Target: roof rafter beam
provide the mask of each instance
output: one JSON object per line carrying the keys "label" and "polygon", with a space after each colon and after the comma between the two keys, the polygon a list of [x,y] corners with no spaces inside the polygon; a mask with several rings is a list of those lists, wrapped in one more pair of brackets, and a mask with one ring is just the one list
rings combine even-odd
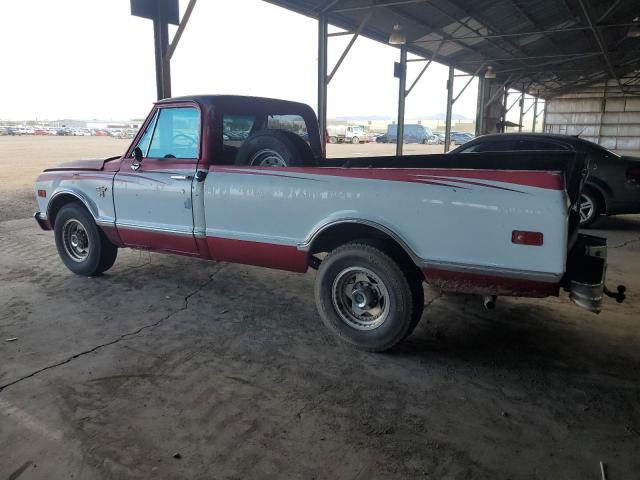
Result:
{"label": "roof rafter beam", "polygon": [[615,0],[615,1],[611,3],[607,10],[600,16],[596,22],[598,24],[602,22],[607,19],[612,12],[618,7],[621,2],[621,0]]}
{"label": "roof rafter beam", "polygon": [[[537,35],[548,35],[558,33],[586,30],[591,28],[587,26],[580,26],[578,27],[571,27],[555,29],[532,31],[495,34],[483,35],[471,35],[459,37],[455,37],[450,41],[457,40],[464,40],[485,39],[494,38],[513,37]],[[637,25],[637,23],[621,23],[619,24],[596,25],[595,28],[599,29],[627,27]],[[411,43],[435,43],[441,41],[441,39],[431,39],[427,40],[417,40]]]}
{"label": "roof rafter beam", "polygon": [[616,80],[621,91],[624,93],[624,88],[614,68],[610,57],[606,47],[602,38],[599,32],[594,27],[591,17],[590,13],[586,4],[586,0],[578,0],[584,14],[586,20],[601,50],[608,68],[612,76]]}

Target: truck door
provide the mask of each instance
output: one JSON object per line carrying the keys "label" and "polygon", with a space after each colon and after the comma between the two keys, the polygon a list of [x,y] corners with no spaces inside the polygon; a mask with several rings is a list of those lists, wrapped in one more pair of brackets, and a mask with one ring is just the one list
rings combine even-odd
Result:
{"label": "truck door", "polygon": [[115,177],[113,187],[116,224],[120,237],[125,245],[180,253],[198,255],[198,250],[194,235],[194,226],[192,202],[192,183],[195,176],[200,150],[201,126],[199,109],[194,106],[178,106],[172,105],[156,109],[135,147],[140,149],[142,157],[140,161],[135,159],[132,147]]}

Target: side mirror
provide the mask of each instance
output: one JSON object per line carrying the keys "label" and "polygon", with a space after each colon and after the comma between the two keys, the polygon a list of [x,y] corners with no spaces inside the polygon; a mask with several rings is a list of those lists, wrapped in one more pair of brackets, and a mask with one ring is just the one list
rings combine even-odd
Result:
{"label": "side mirror", "polygon": [[142,151],[139,147],[135,147],[133,151],[133,155],[134,159],[132,163],[131,164],[131,169],[134,170],[138,170],[140,167],[142,160]]}

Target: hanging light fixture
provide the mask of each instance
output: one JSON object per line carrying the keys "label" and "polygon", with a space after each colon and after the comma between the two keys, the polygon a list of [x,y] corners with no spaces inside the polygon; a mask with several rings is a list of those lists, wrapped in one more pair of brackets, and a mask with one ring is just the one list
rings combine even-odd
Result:
{"label": "hanging light fixture", "polygon": [[488,66],[485,72],[484,78],[487,79],[494,79],[496,78],[496,74],[492,66]]}
{"label": "hanging light fixture", "polygon": [[389,38],[388,43],[391,45],[404,45],[407,41],[406,37],[402,31],[401,25],[395,24],[392,32]]}

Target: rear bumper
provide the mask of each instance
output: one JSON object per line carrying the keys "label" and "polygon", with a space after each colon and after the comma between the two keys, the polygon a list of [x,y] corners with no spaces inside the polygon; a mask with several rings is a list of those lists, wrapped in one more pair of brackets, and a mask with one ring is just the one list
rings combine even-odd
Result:
{"label": "rear bumper", "polygon": [[579,234],[577,239],[567,259],[567,270],[563,282],[563,288],[569,292],[569,298],[578,305],[595,313],[600,313],[605,289],[605,282],[607,262],[607,250],[606,239],[589,235]]}
{"label": "rear bumper", "polygon": [[34,218],[42,230],[46,230],[47,231],[51,230],[51,226],[49,222],[44,216],[41,212],[37,212],[35,213],[34,214]]}

